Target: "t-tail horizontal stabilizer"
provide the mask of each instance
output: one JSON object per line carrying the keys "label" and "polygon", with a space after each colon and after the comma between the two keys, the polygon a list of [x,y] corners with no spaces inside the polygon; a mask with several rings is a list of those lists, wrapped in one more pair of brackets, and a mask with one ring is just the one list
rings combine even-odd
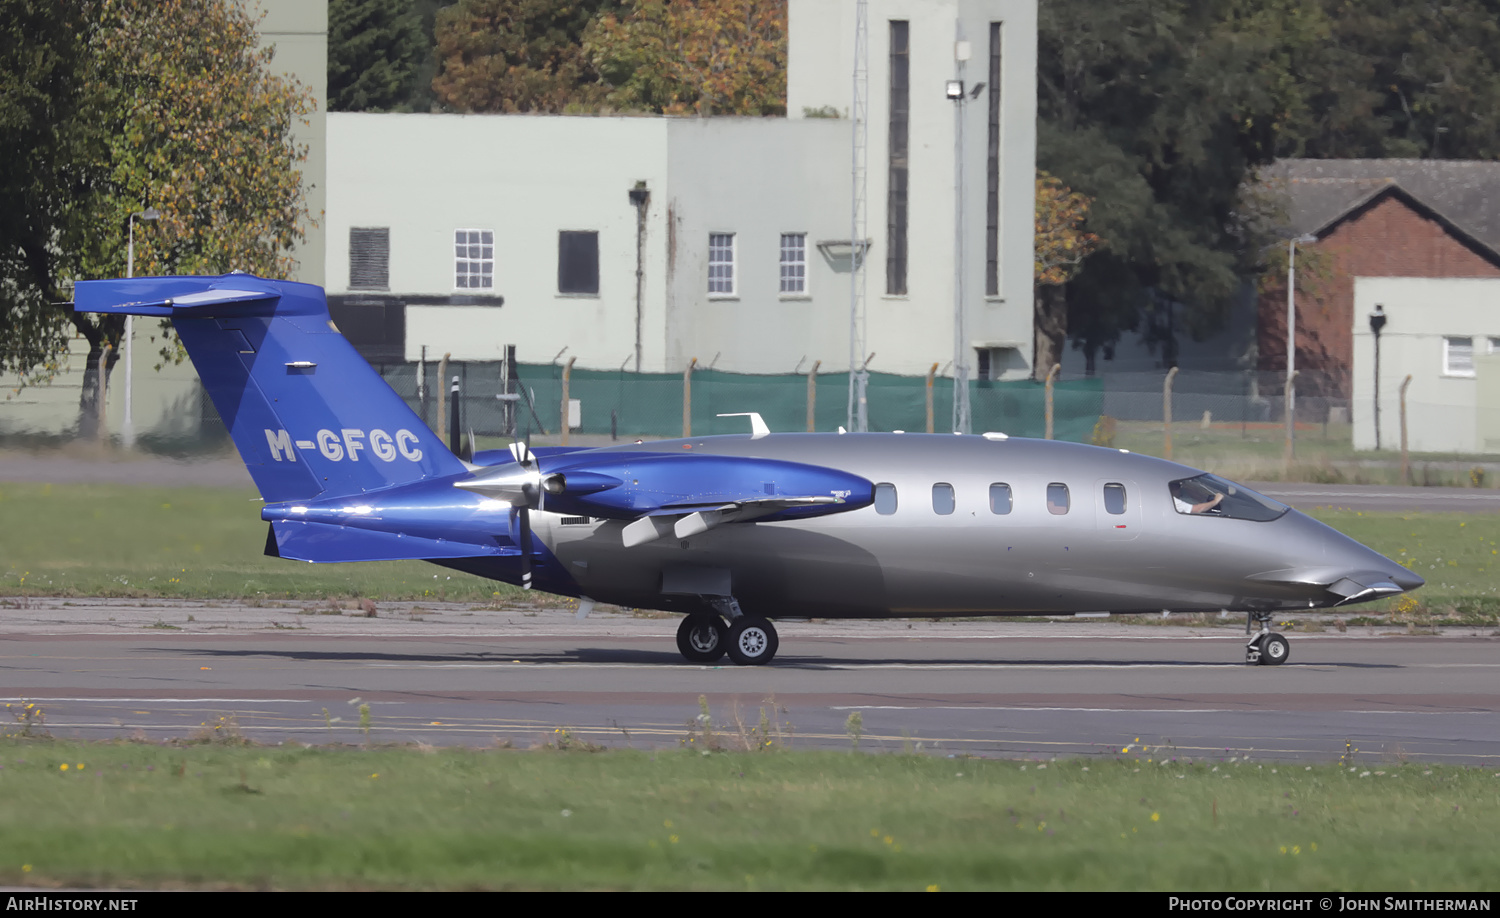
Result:
{"label": "t-tail horizontal stabilizer", "polygon": [[119,313],[169,317],[264,499],[271,502],[349,495],[430,479],[464,474],[465,466],[347,342],[332,323],[321,287],[236,273],[217,277],[163,277],[83,281],[75,284],[75,309],[80,312]]}

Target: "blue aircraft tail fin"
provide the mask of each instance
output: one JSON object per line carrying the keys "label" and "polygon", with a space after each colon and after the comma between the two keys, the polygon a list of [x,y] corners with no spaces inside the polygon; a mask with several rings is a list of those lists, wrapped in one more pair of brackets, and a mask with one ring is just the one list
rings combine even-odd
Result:
{"label": "blue aircraft tail fin", "polygon": [[84,281],[75,284],[75,310],[82,312],[169,316],[265,501],[274,502],[357,493],[466,471],[464,465],[349,344],[332,323],[321,287],[232,273],[219,277],[171,277]]}

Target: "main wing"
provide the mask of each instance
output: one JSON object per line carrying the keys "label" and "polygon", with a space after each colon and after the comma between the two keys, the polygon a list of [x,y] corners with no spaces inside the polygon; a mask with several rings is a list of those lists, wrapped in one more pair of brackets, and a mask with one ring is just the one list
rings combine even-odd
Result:
{"label": "main wing", "polygon": [[518,449],[514,459],[476,472],[472,478],[455,482],[455,486],[521,506],[564,514],[628,521],[621,534],[625,547],[641,545],[670,534],[683,539],[727,523],[800,519],[859,509],[873,502],[873,483],[859,476],[827,467],[762,458],[687,454],[591,451],[548,456],[532,456]]}

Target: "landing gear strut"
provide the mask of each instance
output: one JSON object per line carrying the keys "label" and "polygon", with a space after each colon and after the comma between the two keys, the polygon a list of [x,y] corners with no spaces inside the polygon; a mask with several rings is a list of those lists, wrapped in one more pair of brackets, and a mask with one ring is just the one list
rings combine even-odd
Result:
{"label": "landing gear strut", "polygon": [[696,663],[714,663],[726,654],[738,665],[763,665],[772,661],[779,646],[778,634],[770,621],[762,617],[745,615],[733,597],[709,597],[715,612],[700,612],[689,614],[680,625],[677,634],[678,648],[686,660]]}
{"label": "landing gear strut", "polygon": [[1289,643],[1284,636],[1270,630],[1269,624],[1273,616],[1268,612],[1250,612],[1247,618],[1246,634],[1252,634],[1252,625],[1259,624],[1260,628],[1248,641],[1246,647],[1246,665],[1282,665],[1289,657]]}

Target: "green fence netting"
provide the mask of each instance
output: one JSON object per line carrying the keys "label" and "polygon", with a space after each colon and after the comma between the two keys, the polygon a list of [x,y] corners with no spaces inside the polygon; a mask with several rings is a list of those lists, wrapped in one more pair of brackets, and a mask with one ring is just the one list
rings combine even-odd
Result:
{"label": "green fence netting", "polygon": [[[683,435],[684,375],[574,369],[570,373],[568,397],[579,402],[577,434],[657,438]],[[806,375],[746,375],[706,369],[693,371],[689,384],[693,435],[737,433],[749,430],[746,418],[717,418],[722,413],[758,412],[773,431],[807,430],[809,387]],[[518,364],[516,373],[531,400],[509,403],[502,399],[504,365],[499,362],[450,363],[447,376],[459,378],[465,426],[484,436],[505,436],[512,427],[555,435],[561,422],[562,366]],[[973,432],[1000,431],[1014,436],[1041,437],[1045,431],[1045,385],[1028,380],[970,382]],[[926,430],[926,378],[870,373],[867,391],[868,426],[872,431]],[[1089,442],[1101,414],[1105,390],[1098,378],[1054,382],[1054,438]],[[379,367],[382,375],[429,424],[436,424],[436,399],[447,396],[449,386],[440,382],[437,365],[428,362],[420,389],[417,364],[392,364]],[[848,374],[821,374],[813,380],[814,429],[830,432],[847,425],[849,382]],[[953,380],[936,378],[933,387],[934,430],[941,432],[952,430]]]}

